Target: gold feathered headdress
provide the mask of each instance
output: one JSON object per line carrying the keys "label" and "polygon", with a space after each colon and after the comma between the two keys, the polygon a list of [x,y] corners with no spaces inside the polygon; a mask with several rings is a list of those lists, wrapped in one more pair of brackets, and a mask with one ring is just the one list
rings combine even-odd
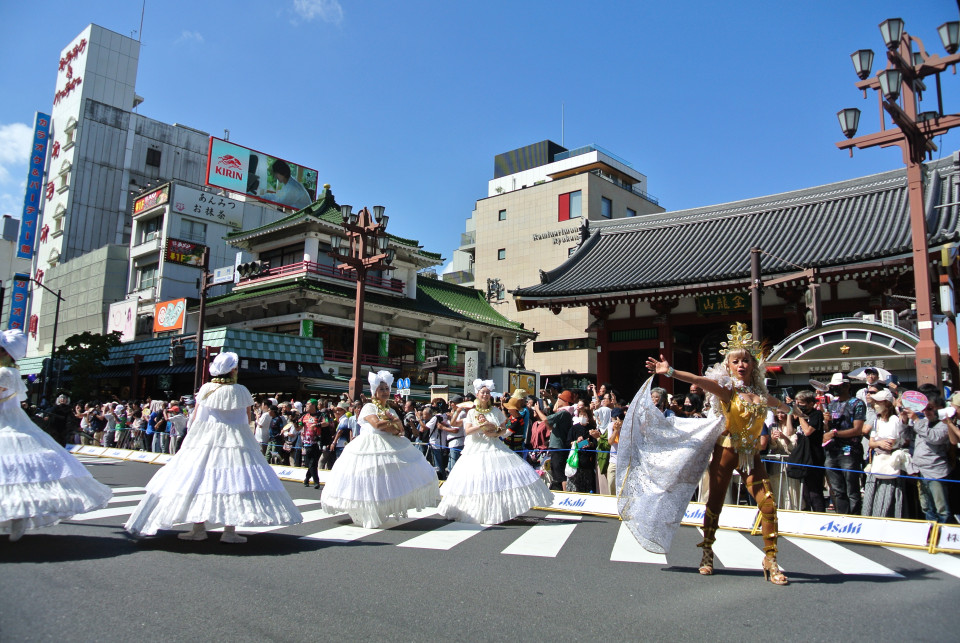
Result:
{"label": "gold feathered headdress", "polygon": [[726,356],[729,352],[744,350],[750,353],[759,364],[763,359],[763,349],[760,342],[753,339],[752,333],[747,330],[747,326],[740,321],[731,326],[731,331],[727,336],[728,342],[721,342],[722,349],[718,352],[722,355]]}

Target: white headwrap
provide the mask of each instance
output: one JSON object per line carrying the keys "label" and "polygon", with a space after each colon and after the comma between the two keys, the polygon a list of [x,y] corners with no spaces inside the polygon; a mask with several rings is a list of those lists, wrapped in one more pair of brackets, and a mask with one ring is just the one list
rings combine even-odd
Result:
{"label": "white headwrap", "polygon": [[494,392],[494,384],[493,380],[487,380],[477,379],[472,383],[476,394],[478,394],[480,389],[485,387],[489,390],[492,395]]}
{"label": "white headwrap", "polygon": [[18,361],[25,356],[27,347],[27,338],[20,329],[9,329],[0,333],[0,345],[10,356],[14,361]]}
{"label": "white headwrap", "polygon": [[222,352],[217,355],[209,367],[210,376],[217,377],[228,374],[238,366],[238,354],[231,352]]}
{"label": "white headwrap", "polygon": [[368,379],[371,389],[371,394],[375,394],[378,387],[381,382],[385,382],[390,387],[393,385],[394,377],[392,373],[386,370],[382,370],[378,372],[371,371],[368,375]]}

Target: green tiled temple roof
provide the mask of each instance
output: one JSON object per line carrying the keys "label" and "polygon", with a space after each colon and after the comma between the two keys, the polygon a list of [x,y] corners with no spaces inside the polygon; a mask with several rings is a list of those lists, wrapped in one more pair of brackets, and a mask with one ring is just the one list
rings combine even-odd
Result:
{"label": "green tiled temple roof", "polygon": [[[366,301],[372,304],[417,312],[454,320],[463,320],[511,330],[521,329],[520,324],[507,319],[487,302],[481,291],[429,278],[418,278],[416,299],[386,296],[367,290]],[[321,283],[311,280],[301,279],[294,282],[254,289],[246,289],[208,300],[208,306],[242,301],[266,295],[292,291],[300,289],[352,299],[356,296],[354,287]]]}

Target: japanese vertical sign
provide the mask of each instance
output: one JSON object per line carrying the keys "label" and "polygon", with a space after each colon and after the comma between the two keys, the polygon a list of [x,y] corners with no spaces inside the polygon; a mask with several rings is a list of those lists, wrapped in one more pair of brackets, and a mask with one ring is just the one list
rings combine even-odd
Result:
{"label": "japanese vertical sign", "polygon": [[448,362],[449,367],[458,367],[458,345],[454,343],[447,344]]}
{"label": "japanese vertical sign", "polygon": [[8,328],[24,330],[29,292],[28,288],[29,282],[29,276],[22,274],[15,274],[13,278],[13,287],[11,299],[11,307]]}
{"label": "japanese vertical sign", "polygon": [[17,257],[23,259],[32,259],[36,240],[40,206],[42,201],[44,169],[50,126],[50,115],[37,112],[35,121],[34,134],[31,149],[27,181],[17,249]]}

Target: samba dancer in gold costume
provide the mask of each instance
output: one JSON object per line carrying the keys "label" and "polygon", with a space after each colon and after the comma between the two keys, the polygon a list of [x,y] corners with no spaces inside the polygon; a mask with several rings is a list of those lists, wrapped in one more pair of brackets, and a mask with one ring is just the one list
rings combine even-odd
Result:
{"label": "samba dancer in gold costume", "polygon": [[765,578],[778,585],[786,585],[789,581],[777,565],[777,512],[767,473],[758,453],[761,432],[768,408],[791,409],[768,393],[764,384],[762,363],[763,357],[759,342],[755,341],[743,323],[735,323],[721,352],[725,357],[723,362],[712,367],[702,376],[674,369],[667,361],[648,358],[646,365],[650,372],[698,385],[711,395],[713,409],[724,416],[725,427],[714,447],[709,469],[709,493],[706,505],[703,527],[704,539],[698,546],[703,550],[699,572],[703,575],[712,575],[714,558],[712,549],[725,494],[734,470],[738,470],[761,513],[761,524],[765,555],[762,563]]}

